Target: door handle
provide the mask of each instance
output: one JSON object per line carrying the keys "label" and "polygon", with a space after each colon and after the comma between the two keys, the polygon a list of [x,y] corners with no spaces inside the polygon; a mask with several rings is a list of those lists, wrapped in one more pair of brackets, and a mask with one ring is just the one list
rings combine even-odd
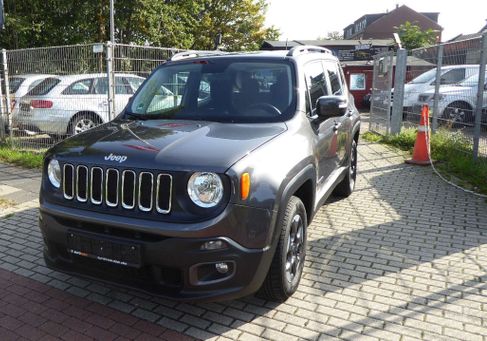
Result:
{"label": "door handle", "polygon": [[336,122],[334,126],[333,125],[333,130],[334,132],[338,131],[342,124],[343,123]]}

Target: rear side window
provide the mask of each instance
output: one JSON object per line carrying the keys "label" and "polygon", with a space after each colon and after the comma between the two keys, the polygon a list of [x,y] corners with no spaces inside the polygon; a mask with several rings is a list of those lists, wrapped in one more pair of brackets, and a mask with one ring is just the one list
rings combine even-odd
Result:
{"label": "rear side window", "polygon": [[93,80],[94,79],[85,79],[73,83],[67,88],[63,91],[63,94],[68,95],[81,95],[90,94],[91,92],[91,88]]}
{"label": "rear side window", "polygon": [[40,96],[48,94],[56,85],[60,83],[60,79],[51,77],[45,79],[35,87],[27,93],[27,96]]}
{"label": "rear side window", "polygon": [[313,62],[305,66],[305,73],[307,88],[310,98],[311,102],[311,106],[314,111],[317,99],[322,96],[328,95],[328,94],[324,69],[321,61],[316,61],[318,62]]}

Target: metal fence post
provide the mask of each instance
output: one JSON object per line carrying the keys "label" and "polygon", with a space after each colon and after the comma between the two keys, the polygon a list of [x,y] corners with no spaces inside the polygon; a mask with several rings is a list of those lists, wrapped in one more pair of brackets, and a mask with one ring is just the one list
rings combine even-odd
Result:
{"label": "metal fence post", "polygon": [[3,73],[5,89],[5,96],[6,102],[5,100],[7,118],[8,126],[12,143],[13,143],[13,138],[12,140],[13,134],[12,127],[11,106],[9,81],[8,66],[7,55],[7,51],[6,49],[2,49],[3,69]]}
{"label": "metal fence post", "polygon": [[407,50],[403,49],[398,49],[396,57],[396,61],[394,81],[394,96],[392,106],[392,111],[390,131],[391,134],[399,134],[401,130],[402,117],[403,113],[404,87],[406,77],[407,61]]}
{"label": "metal fence post", "polygon": [[108,91],[108,115],[110,120],[113,120],[115,117],[115,83],[114,66],[114,62],[113,53],[114,45],[110,42],[106,42],[106,49],[107,71]]}
{"label": "metal fence post", "polygon": [[483,97],[485,88],[485,80],[487,57],[487,32],[484,32],[482,36],[481,42],[480,63],[479,75],[477,93],[477,98],[475,110],[475,124],[474,128],[473,151],[473,159],[477,160],[479,152],[479,146],[481,130],[481,121],[483,102]]}
{"label": "metal fence post", "polygon": [[438,123],[438,117],[439,95],[439,91],[441,83],[441,70],[443,62],[444,45],[440,45],[438,46],[437,57],[437,63],[435,83],[435,87],[433,107],[432,133],[433,131],[434,133],[437,129]]}
{"label": "metal fence post", "polygon": [[[7,123],[9,122],[5,121],[6,115],[2,86],[3,79],[4,78],[0,77],[0,142],[4,140],[6,136],[6,133],[5,128]],[[2,64],[3,66],[3,62],[2,60]]]}

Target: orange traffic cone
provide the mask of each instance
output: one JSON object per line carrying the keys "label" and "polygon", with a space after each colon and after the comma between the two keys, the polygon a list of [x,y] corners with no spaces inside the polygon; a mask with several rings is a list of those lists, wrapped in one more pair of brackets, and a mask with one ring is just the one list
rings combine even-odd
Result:
{"label": "orange traffic cone", "polygon": [[428,105],[423,105],[421,113],[421,117],[419,126],[417,136],[414,147],[413,156],[411,160],[406,160],[406,163],[410,164],[421,165],[430,165],[430,160],[429,151],[427,143],[427,134],[429,134],[429,125],[428,127],[429,119],[429,109]]}

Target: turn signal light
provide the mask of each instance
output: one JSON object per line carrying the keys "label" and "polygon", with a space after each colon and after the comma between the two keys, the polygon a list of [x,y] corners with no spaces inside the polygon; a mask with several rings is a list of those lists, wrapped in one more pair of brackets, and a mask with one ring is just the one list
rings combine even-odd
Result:
{"label": "turn signal light", "polygon": [[48,100],[32,100],[30,104],[32,108],[50,108],[53,106],[53,102]]}
{"label": "turn signal light", "polygon": [[248,198],[250,190],[250,177],[249,173],[243,173],[241,177],[241,198],[242,200],[246,200]]}

